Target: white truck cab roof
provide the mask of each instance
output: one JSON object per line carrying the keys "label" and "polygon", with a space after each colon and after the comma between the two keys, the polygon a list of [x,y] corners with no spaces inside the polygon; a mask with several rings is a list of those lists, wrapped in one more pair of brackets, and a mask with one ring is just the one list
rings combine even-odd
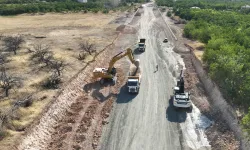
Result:
{"label": "white truck cab roof", "polygon": [[179,90],[179,87],[174,87],[175,92],[176,91]]}
{"label": "white truck cab roof", "polygon": [[139,81],[137,80],[139,79],[128,79],[128,81],[135,82]]}

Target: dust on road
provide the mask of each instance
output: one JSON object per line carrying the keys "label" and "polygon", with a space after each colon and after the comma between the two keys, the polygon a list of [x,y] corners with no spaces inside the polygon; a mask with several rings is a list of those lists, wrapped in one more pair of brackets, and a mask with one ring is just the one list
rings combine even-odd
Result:
{"label": "dust on road", "polygon": [[[205,142],[201,142],[203,134],[195,133],[198,139],[186,138],[191,135],[187,131],[192,124],[191,129],[195,128],[195,123],[193,119],[188,122],[184,122],[190,118],[190,114],[184,111],[176,112],[173,108],[170,98],[172,93],[172,86],[173,88],[180,70],[185,67],[184,63],[181,57],[173,51],[173,48],[179,45],[174,40],[169,30],[163,25],[165,25],[158,11],[153,11],[152,5],[145,4],[143,9],[144,11],[139,22],[139,29],[138,38],[146,38],[146,50],[144,53],[136,55],[140,60],[142,72],[142,78],[140,91],[138,95],[131,95],[123,88],[118,96],[118,97],[116,106],[112,112],[109,125],[104,130],[102,138],[102,145],[100,149],[109,150],[133,150],[142,149],[146,150],[159,149],[210,149],[210,146]],[[162,41],[166,37],[171,41],[163,45]],[[158,71],[155,69],[158,64]],[[198,131],[196,128],[194,131]]]}

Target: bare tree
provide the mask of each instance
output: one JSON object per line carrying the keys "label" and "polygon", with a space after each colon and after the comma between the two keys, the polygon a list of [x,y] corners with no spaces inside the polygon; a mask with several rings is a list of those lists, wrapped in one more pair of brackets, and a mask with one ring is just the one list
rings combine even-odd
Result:
{"label": "bare tree", "polygon": [[64,70],[65,66],[68,66],[61,60],[54,60],[52,61],[51,61],[49,66],[50,66],[51,69],[55,70],[55,71],[59,77],[61,74],[62,70]]}
{"label": "bare tree", "polygon": [[4,64],[6,61],[6,56],[4,56],[1,52],[0,55],[0,65]]}
{"label": "bare tree", "polygon": [[89,40],[86,40],[82,42],[79,44],[79,46],[81,50],[86,52],[90,54],[90,55],[95,52],[96,52],[96,45],[94,43],[90,43]]}
{"label": "bare tree", "polygon": [[44,82],[42,82],[42,86],[47,89],[57,89],[58,88],[60,83],[61,83],[61,79],[58,75],[58,74],[54,72],[53,74],[52,72],[52,76],[51,74],[47,79],[46,78]]}
{"label": "bare tree", "polygon": [[8,36],[3,38],[4,44],[5,47],[7,51],[11,51],[11,52],[13,51],[16,56],[16,51],[20,49],[20,45],[24,42],[24,40],[22,36]]}
{"label": "bare tree", "polygon": [[45,63],[47,67],[53,58],[52,52],[50,51],[50,47],[47,45],[38,44],[33,46],[34,52],[31,57],[31,59],[35,61],[37,63]]}
{"label": "bare tree", "polygon": [[18,99],[14,101],[13,106],[20,107],[20,106],[23,107],[28,107],[32,105],[33,101],[33,94],[28,94],[30,95],[23,96],[20,98],[18,98]]}
{"label": "bare tree", "polygon": [[4,36],[2,35],[4,34],[0,34],[0,40],[2,40]]}
{"label": "bare tree", "polygon": [[5,96],[8,97],[9,95],[9,91],[15,84],[16,86],[17,81],[14,77],[7,75],[5,68],[1,68],[0,84],[0,88],[2,88],[5,92]]}

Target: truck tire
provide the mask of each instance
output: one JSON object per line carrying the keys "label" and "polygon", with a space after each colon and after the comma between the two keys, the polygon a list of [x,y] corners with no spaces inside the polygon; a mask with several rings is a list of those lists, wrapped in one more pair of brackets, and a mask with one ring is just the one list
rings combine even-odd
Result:
{"label": "truck tire", "polygon": [[188,109],[188,112],[191,113],[193,108],[192,104]]}

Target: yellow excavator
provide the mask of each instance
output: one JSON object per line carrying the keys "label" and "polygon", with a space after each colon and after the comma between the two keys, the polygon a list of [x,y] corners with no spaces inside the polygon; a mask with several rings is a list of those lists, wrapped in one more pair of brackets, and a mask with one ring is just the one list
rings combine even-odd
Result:
{"label": "yellow excavator", "polygon": [[139,59],[134,59],[133,53],[131,49],[129,47],[128,49],[124,51],[119,53],[112,58],[109,64],[109,65],[108,69],[104,68],[95,68],[93,72],[93,77],[95,80],[99,78],[100,78],[100,83],[102,84],[107,80],[112,81],[113,84],[117,83],[116,82],[117,77],[116,76],[116,68],[114,66],[115,63],[119,60],[126,56],[128,56],[130,61],[138,68],[139,66]]}

